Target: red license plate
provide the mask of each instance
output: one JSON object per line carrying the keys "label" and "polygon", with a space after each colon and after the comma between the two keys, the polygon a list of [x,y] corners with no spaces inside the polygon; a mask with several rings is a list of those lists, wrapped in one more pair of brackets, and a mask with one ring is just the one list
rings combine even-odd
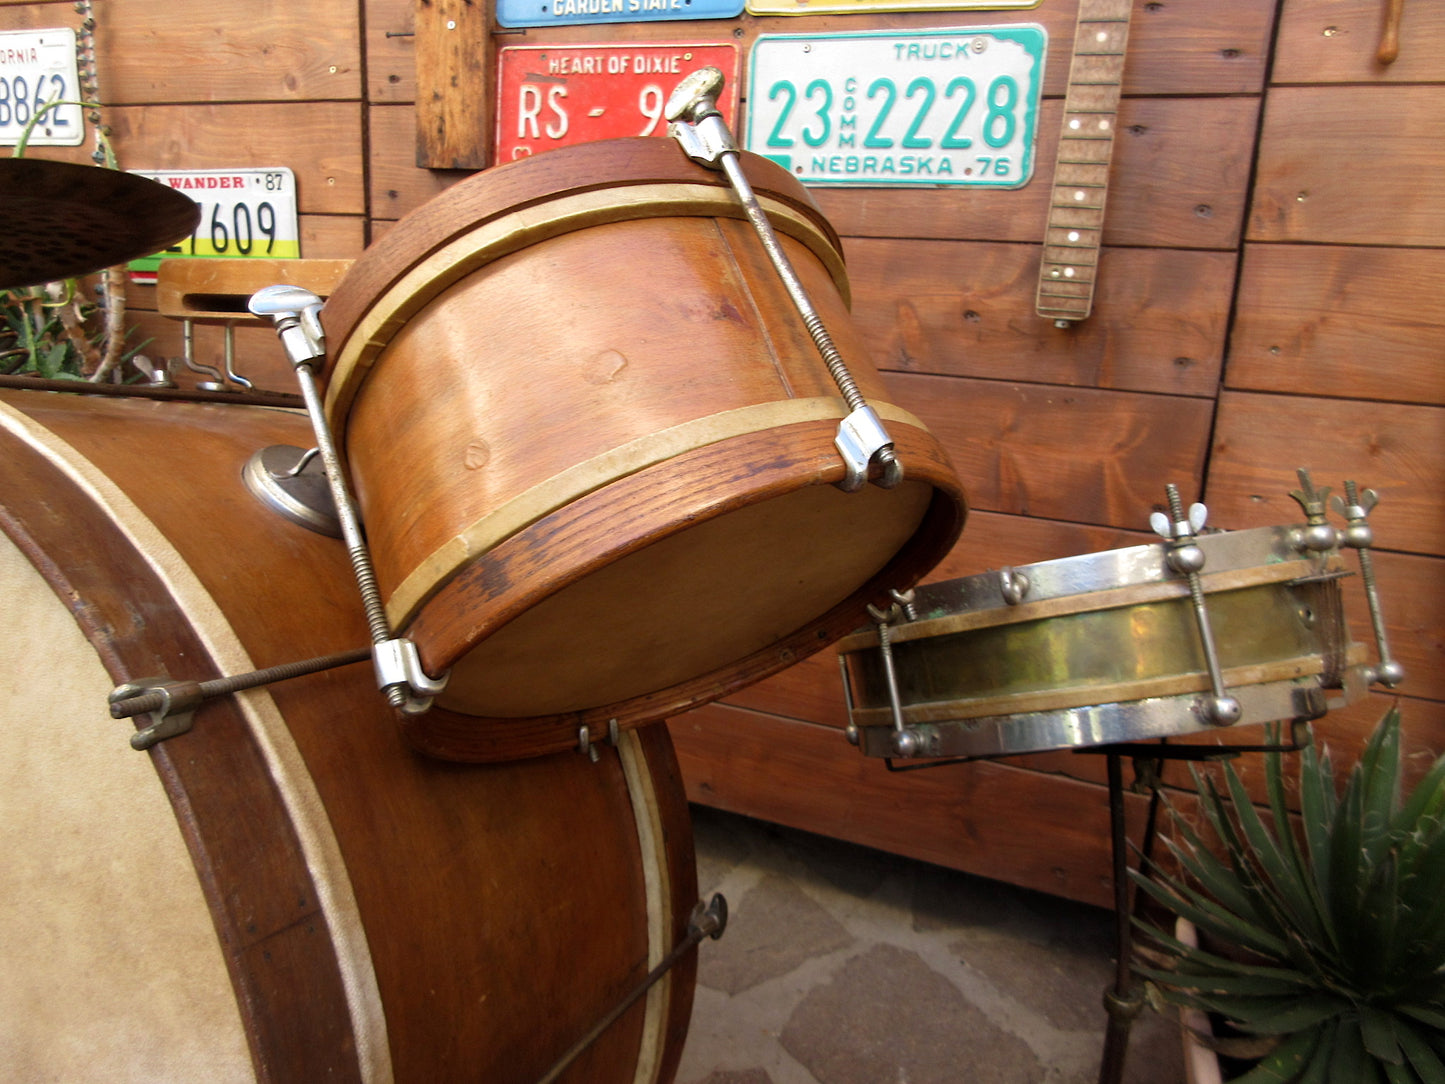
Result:
{"label": "red license plate", "polygon": [[666,136],[668,125],[663,113],[664,102],[680,80],[695,69],[711,65],[723,71],[726,82],[719,108],[731,128],[736,123],[740,53],[735,43],[708,44],[594,44],[503,47],[499,55],[496,161],[500,163],[564,146],[603,139],[636,136]]}

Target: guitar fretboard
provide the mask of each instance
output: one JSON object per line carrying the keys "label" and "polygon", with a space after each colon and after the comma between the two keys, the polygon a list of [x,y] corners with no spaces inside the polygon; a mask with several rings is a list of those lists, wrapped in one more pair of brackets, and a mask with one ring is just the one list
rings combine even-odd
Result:
{"label": "guitar fretboard", "polygon": [[1080,0],[1074,51],[1071,64],[1036,301],[1037,314],[1061,323],[1084,320],[1091,313],[1097,276],[1108,183],[1129,28],[1131,0]]}

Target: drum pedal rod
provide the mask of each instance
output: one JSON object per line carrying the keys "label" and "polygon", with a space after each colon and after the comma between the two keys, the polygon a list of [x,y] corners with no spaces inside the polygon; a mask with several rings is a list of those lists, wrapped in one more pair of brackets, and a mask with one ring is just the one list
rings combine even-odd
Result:
{"label": "drum pedal rod", "polygon": [[571,1064],[640,998],[683,958],[706,938],[717,940],[725,933],[728,918],[727,903],[722,894],[715,894],[706,905],[701,901],[696,904],[690,917],[686,935],[648,975],[631,990],[579,1040],[539,1079],[538,1084],[553,1084]]}
{"label": "drum pedal rod", "polygon": [[322,301],[315,293],[297,286],[279,284],[263,288],[251,296],[247,307],[253,315],[274,320],[277,334],[296,373],[331,493],[342,537],[346,545],[361,594],[372,642],[372,652],[378,685],[394,708],[412,716],[425,712],[445,686],[448,675],[433,679],[423,671],[414,641],[393,636],[376,581],[373,565],[361,530],[360,519],[325,414],[313,365],[325,357],[325,338],[319,317]]}
{"label": "drum pedal rod", "polygon": [[678,84],[663,107],[670,134],[692,161],[724,172],[851,413],[840,422],[834,445],[845,462],[845,478],[837,485],[846,492],[859,491],[869,480],[869,465],[876,463],[882,470],[875,483],[882,488],[895,488],[903,479],[903,469],[894,452],[893,442],[875,411],[867,404],[810,299],[742,169],[738,143],[717,108],[716,100],[724,85],[724,75],[717,67],[707,66],[691,73]]}

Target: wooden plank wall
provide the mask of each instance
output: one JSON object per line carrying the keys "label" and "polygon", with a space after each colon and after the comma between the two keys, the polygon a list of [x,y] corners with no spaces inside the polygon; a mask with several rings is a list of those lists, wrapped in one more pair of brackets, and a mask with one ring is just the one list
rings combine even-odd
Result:
{"label": "wooden plank wall", "polygon": [[[1293,468],[1308,465],[1323,485],[1354,477],[1383,496],[1374,517],[1391,642],[1411,674],[1402,690],[1412,758],[1445,748],[1442,582],[1445,565],[1445,319],[1438,300],[1445,282],[1445,150],[1445,9],[1407,4],[1399,59],[1387,68],[1374,62],[1384,0],[1136,0],[1094,316],[1068,330],[1033,315],[1033,296],[1078,0],[1043,0],[1034,10],[821,16],[546,28],[495,40],[506,43],[733,40],[745,50],[760,33],[1041,23],[1050,35],[1035,179],[1019,191],[832,189],[814,193],[846,241],[857,320],[898,401],[924,418],[946,441],[974,505],[963,539],[933,579],[1135,543],[1170,482],[1210,505],[1212,523],[1234,529],[1296,520]],[[216,0],[182,11],[166,0],[95,0],[102,102],[124,168],[187,168],[287,165],[297,172],[304,256],[353,257],[401,217],[467,174],[416,167],[415,0]],[[837,661],[827,652],[733,698],[672,721],[692,799],[1092,902],[1109,902],[1102,758],[1068,751],[896,775],[847,747]],[[239,333],[241,368],[270,386],[290,387],[270,332]],[[0,29],[77,25],[72,3],[0,1]],[[1320,725],[1334,747],[1354,750],[1388,699],[1377,694]],[[179,354],[180,328],[156,315],[150,290],[134,288],[129,301],[153,354]],[[219,354],[219,333],[202,328],[201,356]],[[1357,636],[1368,633],[1363,604],[1352,598]],[[43,153],[83,161],[88,150]]]}

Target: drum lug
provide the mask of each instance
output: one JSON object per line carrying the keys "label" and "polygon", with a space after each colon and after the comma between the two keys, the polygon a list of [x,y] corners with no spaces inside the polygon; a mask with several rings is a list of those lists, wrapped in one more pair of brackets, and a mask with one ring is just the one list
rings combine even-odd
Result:
{"label": "drum lug", "polygon": [[1377,647],[1378,665],[1365,671],[1367,682],[1393,688],[1405,678],[1404,668],[1391,657],[1372,561],[1373,531],[1367,520],[1368,514],[1378,502],[1378,495],[1369,488],[1360,493],[1354,480],[1344,482],[1346,493],[1345,501],[1336,495],[1330,505],[1346,519],[1347,526],[1341,537],[1342,544],[1357,549],[1363,585]]}
{"label": "drum lug", "polygon": [[851,412],[840,424],[834,443],[844,461],[845,477],[837,485],[846,492],[858,491],[870,480],[869,465],[876,463],[881,469],[873,481],[882,488],[892,489],[903,481],[903,468],[894,453],[892,440],[862,395],[810,299],[742,169],[737,142],[717,108],[716,100],[724,85],[724,73],[711,66],[690,73],[674,89],[664,106],[670,134],[690,158],[726,175],[775,270]]}
{"label": "drum lug", "polygon": [[1309,471],[1299,467],[1296,471],[1302,487],[1298,490],[1290,491],[1290,496],[1300,505],[1306,516],[1307,524],[1294,533],[1295,546],[1302,552],[1324,553],[1337,547],[1338,537],[1336,529],[1327,523],[1326,507],[1330,491],[1328,487],[1317,489],[1313,485]]}
{"label": "drum lug", "polygon": [[[911,590],[905,593],[893,592],[894,604],[885,612],[870,604],[867,609],[877,626],[880,652],[888,693],[893,726],[891,745],[896,756],[906,759],[918,755],[922,750],[920,738],[914,730],[906,726],[903,718],[901,700],[891,642],[891,623],[910,610],[915,594]],[[856,740],[856,729],[849,740]]]}
{"label": "drum lug", "polygon": [[387,691],[398,688],[404,692],[405,702],[397,706],[403,713],[411,715],[421,714],[429,710],[435,697],[445,689],[449,675],[445,674],[440,678],[432,678],[423,670],[415,642],[405,638],[391,638],[373,645],[372,653],[378,688]]}
{"label": "drum lug", "polygon": [[187,732],[192,728],[196,709],[204,699],[200,684],[194,681],[171,681],[163,677],[155,677],[124,683],[118,686],[109,694],[108,702],[113,704],[149,693],[160,697],[160,706],[147,713],[150,723],[131,736],[130,745],[138,751],[148,750],[160,742]]}
{"label": "drum lug", "polygon": [[1150,518],[1151,528],[1167,541],[1166,563],[1171,570],[1186,577],[1210,681],[1211,695],[1200,699],[1196,708],[1205,721],[1216,726],[1232,725],[1240,719],[1242,711],[1238,698],[1227,695],[1199,574],[1205,563],[1204,553],[1196,542],[1196,535],[1203,529],[1207,516],[1207,508],[1201,503],[1193,503],[1186,518],[1177,487],[1171,483],[1166,486],[1170,517],[1155,512]]}

